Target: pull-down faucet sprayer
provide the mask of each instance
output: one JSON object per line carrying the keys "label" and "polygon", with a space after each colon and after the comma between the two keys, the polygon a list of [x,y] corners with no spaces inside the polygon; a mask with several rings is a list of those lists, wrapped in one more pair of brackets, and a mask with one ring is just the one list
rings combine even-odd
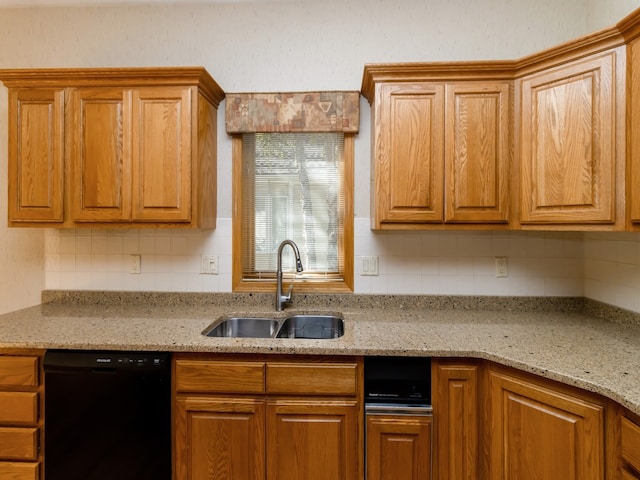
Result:
{"label": "pull-down faucet sprayer", "polygon": [[285,304],[291,301],[293,286],[291,284],[287,295],[283,295],[282,288],[282,252],[285,246],[288,245],[292,248],[295,256],[296,268],[296,272],[302,272],[303,270],[302,264],[298,247],[293,241],[287,239],[280,243],[277,254],[277,281],[275,303],[275,307],[276,311],[282,311]]}

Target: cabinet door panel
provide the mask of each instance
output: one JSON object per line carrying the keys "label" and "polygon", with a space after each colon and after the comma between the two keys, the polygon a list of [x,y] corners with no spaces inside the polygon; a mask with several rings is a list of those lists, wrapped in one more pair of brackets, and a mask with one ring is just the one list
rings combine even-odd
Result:
{"label": "cabinet door panel", "polygon": [[479,454],[479,398],[478,393],[479,367],[475,365],[440,364],[434,361],[433,374],[433,404],[434,410],[437,414],[435,437],[438,447],[434,453],[436,470],[435,477],[440,480],[476,480],[479,476],[478,458]]}
{"label": "cabinet door panel", "polygon": [[616,123],[615,82],[616,52],[612,51],[589,59],[574,62],[548,72],[524,78],[522,84],[521,139],[520,149],[522,181],[521,212],[521,223],[613,223],[615,219],[615,185],[616,147],[614,131]]}
{"label": "cabinet door panel", "polygon": [[14,428],[0,427],[0,459],[9,460],[36,460],[38,455],[38,428]]}
{"label": "cabinet door panel", "polygon": [[509,376],[490,371],[490,386],[492,406],[491,431],[490,480],[518,479],[522,480],[557,479],[570,480],[604,480],[604,410],[602,406]]}
{"label": "cabinet door panel", "polygon": [[40,478],[39,471],[40,473],[39,465],[38,463],[14,462],[0,462],[0,478],[10,480],[36,480]]}
{"label": "cabinet door panel", "polygon": [[131,214],[130,195],[131,186],[130,133],[130,93],[119,89],[105,89],[91,88],[72,91],[73,115],[70,168],[73,221],[113,221],[128,220]]}
{"label": "cabinet door panel", "polygon": [[38,357],[24,356],[17,356],[7,355],[0,357],[0,385],[5,386],[26,386],[37,387],[39,378],[38,372],[39,364]]}
{"label": "cabinet door panel", "polygon": [[444,118],[444,85],[415,83],[410,85],[396,84],[384,84],[378,87],[379,93],[376,99],[374,160],[375,178],[375,226],[379,227],[382,222],[438,222],[443,220]]}
{"label": "cabinet door panel", "polygon": [[23,424],[35,424],[38,420],[38,392],[0,392],[0,422]]}
{"label": "cabinet door panel", "polygon": [[[272,394],[321,395],[356,395],[358,387],[358,365],[354,363],[337,363],[333,362],[329,364],[313,363],[306,363],[298,361],[289,363],[279,362],[268,362],[266,368],[266,393]],[[308,381],[312,378],[313,382]]]}
{"label": "cabinet door panel", "polygon": [[188,222],[191,218],[191,91],[187,88],[147,88],[133,91],[133,143],[136,147],[133,152],[133,220],[148,221]]}
{"label": "cabinet door panel", "polygon": [[239,361],[214,361],[179,359],[175,362],[175,385],[176,391],[183,392],[212,393],[249,394],[261,394],[265,392],[265,362]]}
{"label": "cabinet door panel", "polygon": [[9,207],[8,214],[10,222],[63,222],[64,148],[64,90],[27,90],[11,90],[9,94],[9,172],[8,191]]}
{"label": "cabinet door panel", "polygon": [[431,427],[432,419],[428,416],[409,416],[367,415],[367,480],[429,480],[431,473]]}
{"label": "cabinet door panel", "polygon": [[632,466],[636,470],[640,471],[640,427],[632,422],[628,419],[623,417],[621,420],[621,442],[622,458]]}
{"label": "cabinet door panel", "polygon": [[357,480],[359,473],[357,422],[358,412],[356,401],[292,401],[283,400],[267,402],[267,478],[281,480]]}
{"label": "cabinet door panel", "polygon": [[640,222],[640,131],[637,127],[640,122],[640,89],[637,88],[640,83],[640,39],[637,38],[628,44],[627,49],[628,74],[627,79],[627,131],[626,129],[628,151],[627,156],[629,164],[627,192],[630,206],[629,213],[630,221],[636,224]]}
{"label": "cabinet door panel", "polygon": [[264,402],[260,400],[242,399],[181,398],[177,400],[176,431],[176,453],[175,478],[190,480],[208,480],[212,478],[228,480],[264,480]]}
{"label": "cabinet door panel", "polygon": [[444,219],[448,222],[488,222],[505,223],[508,219],[510,148],[510,99],[508,83],[498,83],[479,82],[447,85],[447,121],[445,151],[446,202]]}

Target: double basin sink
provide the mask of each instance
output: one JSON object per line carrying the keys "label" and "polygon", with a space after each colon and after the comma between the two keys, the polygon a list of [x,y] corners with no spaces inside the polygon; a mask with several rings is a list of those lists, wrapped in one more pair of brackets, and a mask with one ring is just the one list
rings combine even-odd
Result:
{"label": "double basin sink", "polygon": [[344,333],[344,320],[340,315],[330,314],[292,314],[283,318],[240,316],[224,316],[219,318],[202,332],[207,337],[252,338],[284,338],[307,339],[331,339],[341,337]]}

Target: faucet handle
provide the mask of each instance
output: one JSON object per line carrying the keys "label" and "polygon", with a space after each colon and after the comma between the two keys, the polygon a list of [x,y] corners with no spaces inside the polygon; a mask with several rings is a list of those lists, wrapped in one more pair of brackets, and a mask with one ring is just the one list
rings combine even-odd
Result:
{"label": "faucet handle", "polygon": [[288,293],[285,300],[286,302],[290,302],[292,298],[293,285],[292,283],[289,287]]}

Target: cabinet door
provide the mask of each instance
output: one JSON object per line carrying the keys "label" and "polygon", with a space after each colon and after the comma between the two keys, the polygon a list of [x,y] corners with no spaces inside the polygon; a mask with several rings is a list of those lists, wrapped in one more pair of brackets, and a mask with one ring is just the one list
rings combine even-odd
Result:
{"label": "cabinet door", "polygon": [[478,365],[447,363],[440,363],[434,359],[432,375],[432,403],[436,413],[435,426],[435,443],[438,447],[434,452],[435,479],[443,480],[475,480],[479,478],[479,424],[480,420],[479,409],[479,369]]}
{"label": "cabinet door", "polygon": [[355,480],[359,478],[358,413],[357,401],[274,400],[267,403],[267,479],[272,480]]}
{"label": "cabinet door", "polygon": [[629,419],[625,417],[621,417],[621,456],[624,463],[640,473],[640,426],[635,424]]}
{"label": "cabinet door", "polygon": [[569,63],[554,69],[526,77],[521,82],[521,124],[520,131],[521,181],[521,223],[551,224],[613,223],[615,219],[616,194],[615,175],[617,153],[615,140],[616,114],[615,84],[616,74],[616,50]]}
{"label": "cabinet door", "polygon": [[443,221],[444,143],[444,85],[428,83],[385,83],[377,86],[373,126],[374,144],[373,171],[375,184],[373,190],[374,228],[381,228],[383,223],[412,223],[439,222]]}
{"label": "cabinet door", "polygon": [[72,220],[79,222],[88,221],[106,222],[128,220],[131,214],[131,175],[130,92],[117,88],[88,88],[74,90],[71,94],[72,125],[71,129],[70,156]]}
{"label": "cabinet door", "polygon": [[10,222],[62,222],[64,203],[64,93],[62,89],[18,89],[9,91],[9,105],[8,218]]}
{"label": "cabinet door", "polygon": [[446,180],[445,197],[445,221],[455,223],[504,223],[508,221],[509,179],[511,148],[510,126],[511,122],[509,82],[478,82],[449,84],[446,89],[445,176]]}
{"label": "cabinet door", "polygon": [[174,478],[185,480],[208,480],[213,478],[224,480],[261,480],[265,478],[264,453],[264,404],[263,400],[185,397],[176,399],[175,437],[175,457]]}
{"label": "cabinet door", "polygon": [[168,87],[139,89],[133,91],[133,125],[132,129],[133,143],[133,168],[132,172],[133,190],[132,196],[133,206],[132,219],[136,221],[179,222],[188,222],[191,218],[191,146],[192,142],[191,91],[188,87]]}
{"label": "cabinet door", "polygon": [[429,480],[431,476],[431,428],[432,418],[428,416],[372,415],[368,415],[366,423],[366,438],[367,480]]}
{"label": "cabinet door", "polygon": [[638,88],[640,84],[640,39],[636,38],[627,45],[627,60],[628,64],[627,89],[627,125],[632,127],[626,129],[628,154],[627,155],[629,163],[627,193],[629,200],[629,213],[630,221],[635,224],[640,223],[640,130],[637,126],[640,124],[640,92]]}
{"label": "cabinet door", "polygon": [[598,404],[530,382],[525,379],[490,370],[489,379],[492,410],[490,421],[490,480],[528,480],[551,479],[576,480],[604,480],[604,408]]}

